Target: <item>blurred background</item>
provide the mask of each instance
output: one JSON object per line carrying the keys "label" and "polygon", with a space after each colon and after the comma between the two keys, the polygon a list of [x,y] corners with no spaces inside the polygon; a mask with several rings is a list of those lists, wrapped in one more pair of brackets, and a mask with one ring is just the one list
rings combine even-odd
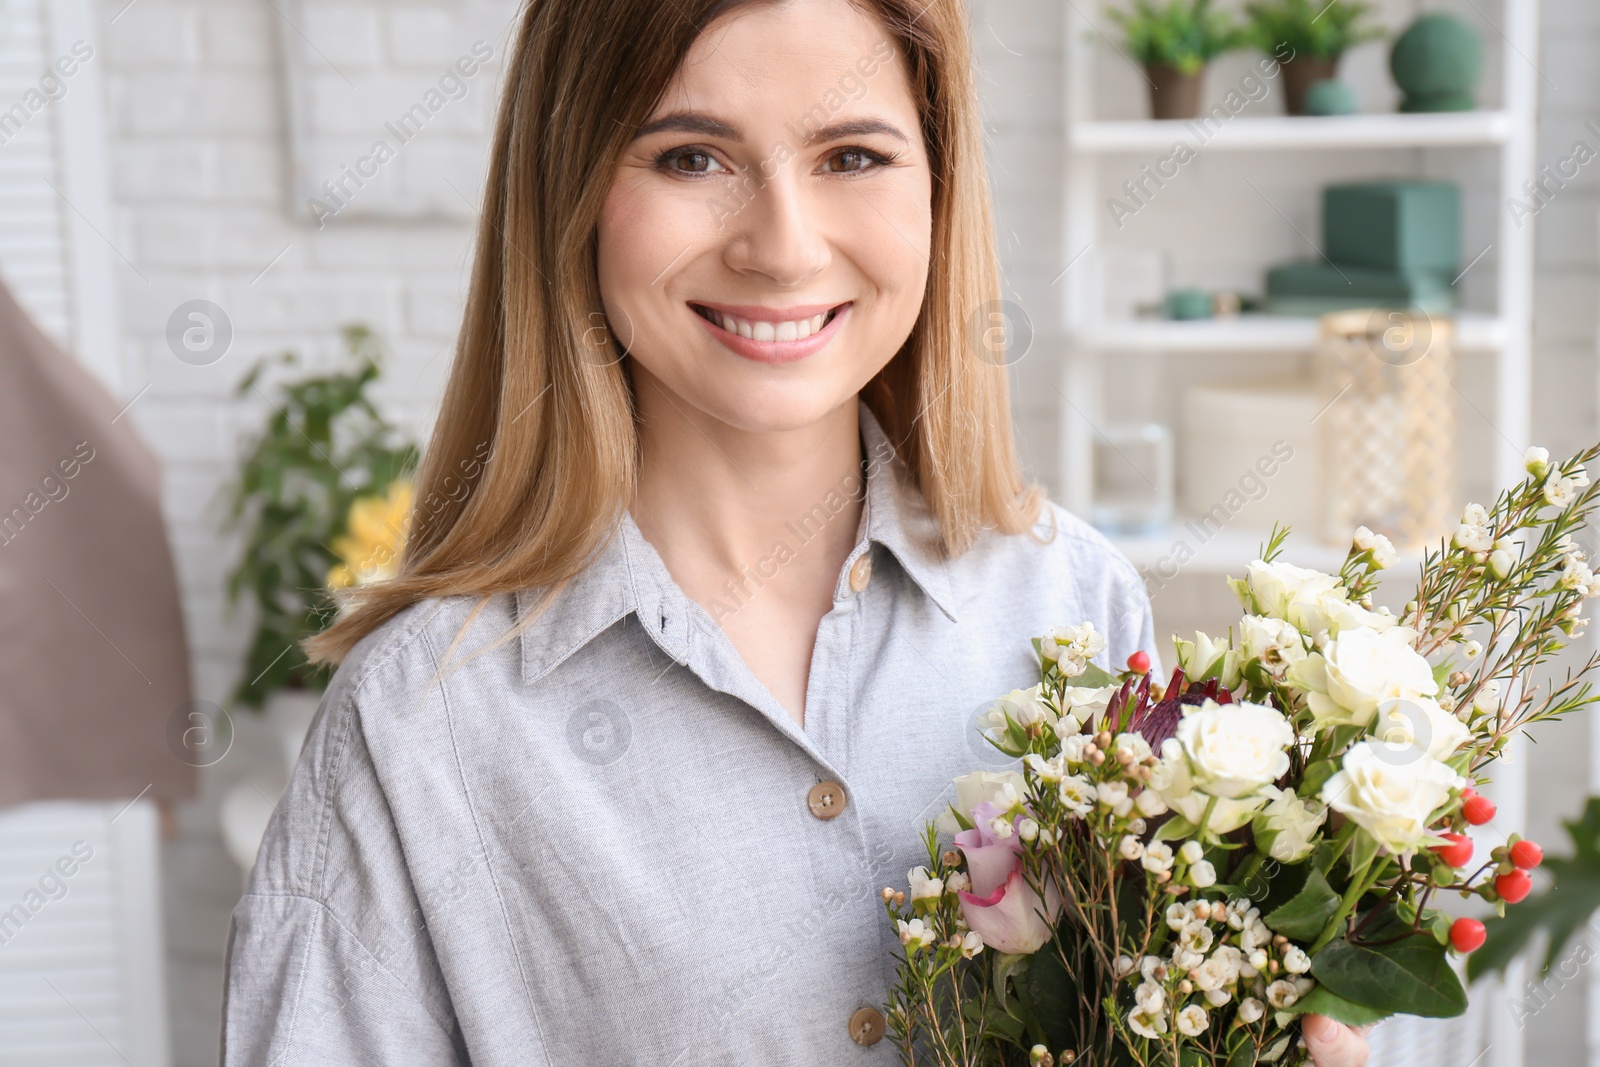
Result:
{"label": "blurred background", "polygon": [[[479,203],[488,129],[517,0],[0,0],[0,745],[0,1065],[216,1064],[228,917],[326,678],[306,669],[294,642],[327,620],[326,588],[381,577],[403,537],[412,470],[448,370]],[[1413,562],[1470,499],[1486,499],[1518,475],[1527,445],[1567,455],[1599,437],[1600,213],[1600,6],[1589,0],[1217,3],[1224,21],[1195,28],[1189,1],[1139,10],[1132,0],[970,0],[1006,295],[973,319],[974,346],[1008,365],[1028,473],[1114,537],[1147,578],[1162,634],[1224,628],[1237,609],[1224,585],[1279,519],[1294,523],[1290,559],[1331,568],[1357,522],[1391,534]],[[1380,1030],[1379,1063],[1600,1063],[1600,1005],[1586,926],[1550,974],[1514,967],[1504,985],[1480,986],[1468,1019]],[[1578,720],[1550,726],[1499,775],[1500,819],[1562,852],[1563,830],[1600,781],[1600,736]]]}

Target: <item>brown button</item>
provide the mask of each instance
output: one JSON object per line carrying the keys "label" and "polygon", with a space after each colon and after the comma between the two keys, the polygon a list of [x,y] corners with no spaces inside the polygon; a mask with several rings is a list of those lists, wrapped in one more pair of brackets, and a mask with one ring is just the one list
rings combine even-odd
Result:
{"label": "brown button", "polygon": [[870,552],[860,556],[852,566],[850,570],[849,582],[851,589],[857,593],[864,591],[870,581],[872,572],[872,564]]}
{"label": "brown button", "polygon": [[871,1046],[880,1040],[885,1034],[885,1021],[883,1016],[877,1009],[870,1007],[862,1007],[852,1014],[849,1021],[849,1030],[851,1038],[861,1046]]}
{"label": "brown button", "polygon": [[819,819],[828,820],[834,818],[843,811],[846,803],[845,791],[840,784],[832,781],[826,781],[814,785],[808,792],[808,805],[812,814]]}

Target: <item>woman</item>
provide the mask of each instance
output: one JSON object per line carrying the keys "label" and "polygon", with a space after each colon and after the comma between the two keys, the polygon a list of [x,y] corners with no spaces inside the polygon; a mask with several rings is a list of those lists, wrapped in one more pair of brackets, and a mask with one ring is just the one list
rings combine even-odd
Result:
{"label": "woman", "polygon": [[[1028,639],[1054,625],[1090,620],[1110,639],[1110,662],[1154,645],[1148,602],[1136,573],[1105,541],[1023,484],[1014,461],[1005,369],[968,338],[998,286],[963,5],[892,0],[533,0],[521,25],[498,122],[464,334],[423,472],[402,577],[353,601],[311,651],[340,665],[233,921],[224,1046],[226,1064],[889,1064],[897,1058],[878,1011],[893,980],[892,941],[875,894],[919,861],[921,829],[986,750],[968,731],[979,705],[1029,678]],[[1332,1024],[1319,1064],[1359,1065],[1365,1043]]]}

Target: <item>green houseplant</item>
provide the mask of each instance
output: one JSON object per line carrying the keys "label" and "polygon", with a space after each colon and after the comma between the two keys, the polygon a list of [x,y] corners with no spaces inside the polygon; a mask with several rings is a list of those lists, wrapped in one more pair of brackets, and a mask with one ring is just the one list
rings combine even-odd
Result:
{"label": "green houseplant", "polygon": [[1152,0],[1136,0],[1132,10],[1108,9],[1108,15],[1122,28],[1126,51],[1144,66],[1151,88],[1152,114],[1155,119],[1190,119],[1200,114],[1200,97],[1205,67],[1214,56],[1238,48],[1245,42],[1243,31],[1230,14],[1213,10],[1210,0],[1169,0],[1164,6]]}
{"label": "green houseplant", "polygon": [[1313,84],[1334,77],[1343,52],[1361,43],[1383,37],[1383,29],[1369,23],[1374,8],[1364,0],[1335,0],[1326,4],[1321,0],[1254,0],[1246,5],[1247,37],[1255,47],[1278,58],[1282,64],[1288,114],[1306,115],[1306,96]]}
{"label": "green houseplant", "polygon": [[260,387],[264,372],[274,364],[293,366],[299,361],[293,351],[257,360],[236,389],[239,397],[254,392],[272,405],[266,425],[248,445],[228,494],[228,529],[244,528],[243,554],[226,583],[230,605],[249,598],[256,610],[256,623],[234,702],[257,710],[278,690],[318,693],[327,683],[328,671],[310,666],[299,644],[330,622],[335,609],[327,588],[335,572],[349,573],[352,523],[373,512],[373,498],[409,499],[408,477],[417,464],[418,450],[379,413],[368,393],[380,373],[381,345],[367,328],[351,325],[342,332],[349,366],[330,373],[312,375],[278,385],[271,397]]}

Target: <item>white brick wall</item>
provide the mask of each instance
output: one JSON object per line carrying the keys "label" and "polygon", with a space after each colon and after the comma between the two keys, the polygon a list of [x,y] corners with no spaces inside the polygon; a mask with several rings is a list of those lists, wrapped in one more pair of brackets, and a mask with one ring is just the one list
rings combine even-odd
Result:
{"label": "white brick wall", "polygon": [[[128,381],[151,386],[129,414],[167,463],[166,504],[184,588],[199,698],[221,701],[234,682],[249,622],[223,610],[221,577],[234,559],[209,507],[232,466],[240,434],[260,422],[260,399],[233,400],[232,387],[253,357],[293,346],[316,362],[333,357],[340,325],[357,320],[375,327],[393,352],[382,395],[415,433],[422,436],[447,370],[471,238],[469,222],[333,221],[319,232],[290,189],[289,114],[281,61],[288,46],[309,43],[359,89],[319,62],[310,69],[319,132],[366,141],[372,115],[395,112],[388,100],[414,101],[479,36],[501,53],[512,0],[344,0],[137,0],[99,0],[116,217],[106,235],[149,281],[119,263]],[[1058,0],[972,0],[1001,245],[1010,294],[1031,310],[1039,333],[1034,352],[1017,366],[1019,423],[1024,455],[1038,478],[1054,478],[1054,390],[1061,337],[1050,282],[1071,256],[1059,246],[1063,3]],[[1588,173],[1541,215],[1536,396],[1548,446],[1573,449],[1596,432],[1596,289],[1600,282],[1598,170]],[[213,804],[184,811],[187,834],[168,856],[176,893],[171,910],[178,1067],[215,1062],[219,968],[233,874],[216,852]],[[1239,197],[1236,162],[1201,160],[1192,181],[1174,191],[1172,225],[1151,240],[1229,238],[1212,275],[1246,285],[1274,258],[1299,253],[1297,237]],[[1591,0],[1547,0],[1541,67],[1552,82],[1541,132],[1541,160],[1563,153],[1588,117],[1600,117],[1600,7]],[[443,110],[401,155],[411,178],[472,165],[482,149],[472,131],[486,113],[495,74],[475,77],[468,98]],[[198,296],[216,300],[231,316],[236,335],[229,356],[211,368],[182,365],[165,349],[165,318],[179,303]],[[1568,743],[1549,730],[1534,759],[1540,785],[1537,833],[1555,841],[1554,817],[1574,810],[1586,773],[1580,725]],[[1532,1061],[1576,1062],[1581,1046],[1581,994],[1573,993],[1539,1018]],[[1310,194],[1268,164],[1251,175],[1303,228],[1314,224]],[[1142,114],[1139,86],[1128,77],[1118,108]],[[1383,55],[1374,52],[1351,69],[1380,75]],[[1369,96],[1389,93],[1381,77]],[[1483,25],[1489,52],[1496,32]],[[474,201],[479,189],[456,183]]]}

